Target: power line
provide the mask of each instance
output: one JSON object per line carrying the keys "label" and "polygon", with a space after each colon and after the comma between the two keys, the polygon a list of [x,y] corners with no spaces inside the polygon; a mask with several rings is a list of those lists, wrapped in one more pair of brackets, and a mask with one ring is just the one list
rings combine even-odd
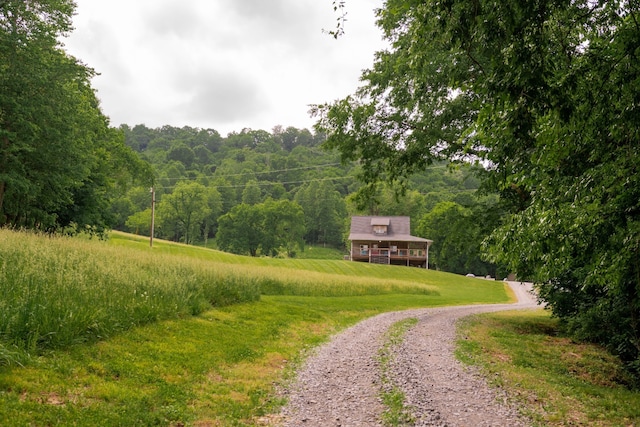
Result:
{"label": "power line", "polygon": [[[319,169],[322,168],[332,166],[342,165],[342,163],[332,163],[313,166],[309,166],[286,169],[274,170],[258,172],[246,172],[234,174],[218,175],[202,175],[197,178],[210,178],[214,179],[219,178],[234,177],[252,175],[262,175],[274,173],[287,172],[303,170]],[[185,177],[173,178],[165,177],[167,178],[162,178],[170,181],[193,180],[193,179]]]}
{"label": "power line", "polygon": [[[294,181],[278,182],[266,182],[264,181],[255,183],[258,186],[265,186],[265,187],[278,184],[284,185],[291,184],[302,184],[311,182],[328,181],[335,181],[345,179],[354,179],[350,176],[345,176],[343,177],[337,177],[321,178],[305,180]],[[209,188],[242,188],[246,187],[246,184],[239,184],[237,185],[222,185],[206,186]],[[177,186],[165,186],[163,187],[154,187],[157,188],[168,189],[172,189]]]}
{"label": "power line", "polygon": [[[305,170],[319,169],[332,166],[341,165],[343,163],[330,163],[321,165],[298,167],[299,168],[284,169],[260,172],[250,172],[215,176],[213,175],[201,175],[195,178],[184,177],[176,178],[165,177],[160,179],[170,181],[191,181],[196,182],[200,179],[214,179],[230,177],[261,175],[275,173]],[[311,182],[328,181],[335,181],[345,179],[354,179],[354,176],[344,176],[342,177],[316,178],[312,179],[295,181],[259,181],[255,183],[260,187],[266,187],[278,184],[284,185],[303,184]],[[246,183],[242,184],[230,185],[207,185],[208,188],[244,188]],[[446,165],[434,165],[423,169],[425,170],[438,169],[443,169],[449,167]],[[176,185],[168,186],[156,186],[157,189],[174,189]]]}

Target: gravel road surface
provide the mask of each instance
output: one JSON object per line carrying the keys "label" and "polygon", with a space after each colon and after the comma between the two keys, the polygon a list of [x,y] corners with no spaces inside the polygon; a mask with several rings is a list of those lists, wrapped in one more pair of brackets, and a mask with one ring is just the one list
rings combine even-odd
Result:
{"label": "gravel road surface", "polygon": [[406,403],[415,419],[414,426],[503,426],[516,427],[530,424],[518,414],[517,409],[508,405],[502,392],[489,387],[484,379],[472,368],[466,367],[456,360],[453,354],[457,319],[477,313],[536,307],[535,299],[530,292],[531,286],[517,282],[508,282],[518,296],[518,304],[460,306],[402,311],[382,314],[361,322],[333,337],[331,341],[320,347],[307,359],[298,372],[296,381],[284,392],[290,401],[282,412],[282,425],[286,427],[311,426],[334,427],[382,426],[381,415],[385,408],[381,401],[381,371],[378,358],[379,349],[384,345],[385,333],[396,322],[409,318],[418,318],[418,323],[407,331],[401,344],[394,348],[394,357],[387,376],[405,393]]}

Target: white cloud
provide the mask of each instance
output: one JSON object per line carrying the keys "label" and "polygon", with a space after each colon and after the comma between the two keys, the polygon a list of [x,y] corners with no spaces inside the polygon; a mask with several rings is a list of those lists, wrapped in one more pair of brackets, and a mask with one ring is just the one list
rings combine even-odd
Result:
{"label": "white cloud", "polygon": [[244,117],[254,116],[269,107],[267,95],[253,80],[241,74],[216,70],[208,71],[204,69],[196,69],[195,73],[185,72],[178,77],[175,88],[186,94],[187,98],[180,105],[181,112],[180,116],[185,120],[193,119],[206,121],[211,118],[215,118],[224,124],[242,121]]}
{"label": "white cloud", "polygon": [[99,72],[93,83],[101,100],[103,109],[114,125],[143,123],[151,127],[166,125],[214,128],[222,134],[247,128],[270,130],[276,125],[311,128],[313,121],[308,115],[308,105],[344,97],[356,89],[361,70],[372,65],[374,51],[382,47],[380,31],[374,27],[373,10],[382,0],[347,0],[348,16],[346,35],[336,41],[322,29],[333,29],[337,17],[329,0],[136,0],[77,0],[76,30],[64,41],[69,52]]}

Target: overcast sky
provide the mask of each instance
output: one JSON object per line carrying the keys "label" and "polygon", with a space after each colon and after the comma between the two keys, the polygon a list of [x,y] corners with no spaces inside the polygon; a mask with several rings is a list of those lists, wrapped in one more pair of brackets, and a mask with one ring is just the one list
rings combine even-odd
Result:
{"label": "overcast sky", "polygon": [[373,65],[373,54],[383,46],[380,30],[375,25],[374,9],[382,5],[382,0],[347,0],[346,34],[337,40],[322,31],[334,29],[338,15],[333,9],[331,0],[77,0],[77,14],[74,19],[75,30],[64,42],[67,51],[101,74],[93,80],[104,114],[110,117],[112,126],[144,124],[153,128],[165,125],[212,128],[224,135],[245,128],[271,130],[276,125],[311,129],[314,121],[308,114],[309,105],[338,99],[354,92],[359,85],[360,71]]}

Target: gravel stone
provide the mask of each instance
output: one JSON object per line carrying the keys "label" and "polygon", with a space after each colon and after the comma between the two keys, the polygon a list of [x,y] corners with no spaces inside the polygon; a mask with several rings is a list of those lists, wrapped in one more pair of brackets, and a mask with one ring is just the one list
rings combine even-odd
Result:
{"label": "gravel stone", "polygon": [[378,351],[383,346],[385,333],[393,324],[407,318],[417,318],[419,322],[407,331],[401,344],[394,347],[394,356],[388,373],[395,385],[405,393],[405,403],[415,419],[414,426],[436,426],[440,427],[469,426],[479,427],[492,426],[526,427],[531,423],[518,414],[518,409],[508,404],[508,396],[502,391],[488,386],[486,380],[474,369],[461,364],[453,354],[456,335],[456,321],[471,314],[537,307],[530,284],[508,282],[519,299],[517,304],[478,305],[420,309],[386,313],[367,319],[336,335],[327,343],[315,350],[301,367],[295,381],[282,393],[289,399],[281,414],[281,425],[287,427],[311,426],[324,427],[382,427],[381,416],[385,408],[380,399],[381,383]]}

